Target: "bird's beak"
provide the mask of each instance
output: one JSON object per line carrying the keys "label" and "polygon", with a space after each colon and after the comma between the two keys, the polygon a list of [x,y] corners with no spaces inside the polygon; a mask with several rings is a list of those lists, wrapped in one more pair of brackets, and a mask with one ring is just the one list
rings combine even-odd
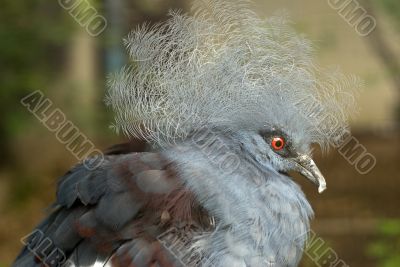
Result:
{"label": "bird's beak", "polygon": [[310,156],[306,155],[300,155],[293,160],[296,162],[296,171],[297,171],[307,178],[312,182],[318,186],[318,192],[321,193],[326,189],[326,182],[322,174]]}

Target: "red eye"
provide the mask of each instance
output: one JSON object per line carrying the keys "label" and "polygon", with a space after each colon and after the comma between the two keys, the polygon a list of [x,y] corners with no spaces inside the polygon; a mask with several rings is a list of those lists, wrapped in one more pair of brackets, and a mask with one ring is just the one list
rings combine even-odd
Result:
{"label": "red eye", "polygon": [[273,137],[272,142],[271,140],[271,145],[273,149],[278,151],[279,150],[283,149],[283,148],[285,145],[285,140],[281,137]]}

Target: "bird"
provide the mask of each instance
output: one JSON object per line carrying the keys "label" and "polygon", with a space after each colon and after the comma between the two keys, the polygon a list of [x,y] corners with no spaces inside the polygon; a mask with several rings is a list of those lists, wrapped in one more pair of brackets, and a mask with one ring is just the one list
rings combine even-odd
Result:
{"label": "bird", "polygon": [[172,10],[167,21],[153,25],[145,24],[134,29],[124,40],[130,60],[125,67],[110,76],[105,101],[115,114],[112,129],[144,144],[144,149],[139,149],[130,143],[116,145],[105,151],[101,159],[80,162],[59,179],[55,202],[49,209],[49,214],[24,241],[25,245],[12,266],[225,266],[256,267],[260,266],[289,267],[297,266],[303,254],[314,213],[303,192],[289,173],[298,172],[315,185],[320,193],[326,189],[326,180],[312,158],[313,149],[318,146],[324,151],[342,138],[349,126],[349,119],[355,110],[355,89],[360,85],[357,78],[344,74],[337,68],[326,70],[318,67],[313,56],[314,49],[310,41],[295,31],[286,15],[281,13],[262,19],[246,0],[204,0],[194,2],[190,13]]}

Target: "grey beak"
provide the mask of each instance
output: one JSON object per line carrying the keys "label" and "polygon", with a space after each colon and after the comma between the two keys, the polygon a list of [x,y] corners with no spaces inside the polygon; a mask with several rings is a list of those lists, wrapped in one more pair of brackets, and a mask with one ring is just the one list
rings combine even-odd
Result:
{"label": "grey beak", "polygon": [[296,170],[312,182],[318,186],[318,192],[321,193],[327,188],[326,186],[326,182],[322,174],[310,156],[306,155],[299,155],[298,157],[293,160],[296,162],[297,168]]}

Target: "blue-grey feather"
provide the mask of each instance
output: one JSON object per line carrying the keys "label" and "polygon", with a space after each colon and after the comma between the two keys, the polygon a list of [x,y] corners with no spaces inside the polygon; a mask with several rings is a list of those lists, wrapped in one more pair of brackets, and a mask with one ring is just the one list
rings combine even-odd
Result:
{"label": "blue-grey feather", "polygon": [[140,209],[141,205],[138,201],[134,199],[129,191],[120,193],[105,195],[100,201],[100,202],[96,208],[95,211],[96,218],[103,224],[112,229],[116,231],[120,229],[135,216]]}

